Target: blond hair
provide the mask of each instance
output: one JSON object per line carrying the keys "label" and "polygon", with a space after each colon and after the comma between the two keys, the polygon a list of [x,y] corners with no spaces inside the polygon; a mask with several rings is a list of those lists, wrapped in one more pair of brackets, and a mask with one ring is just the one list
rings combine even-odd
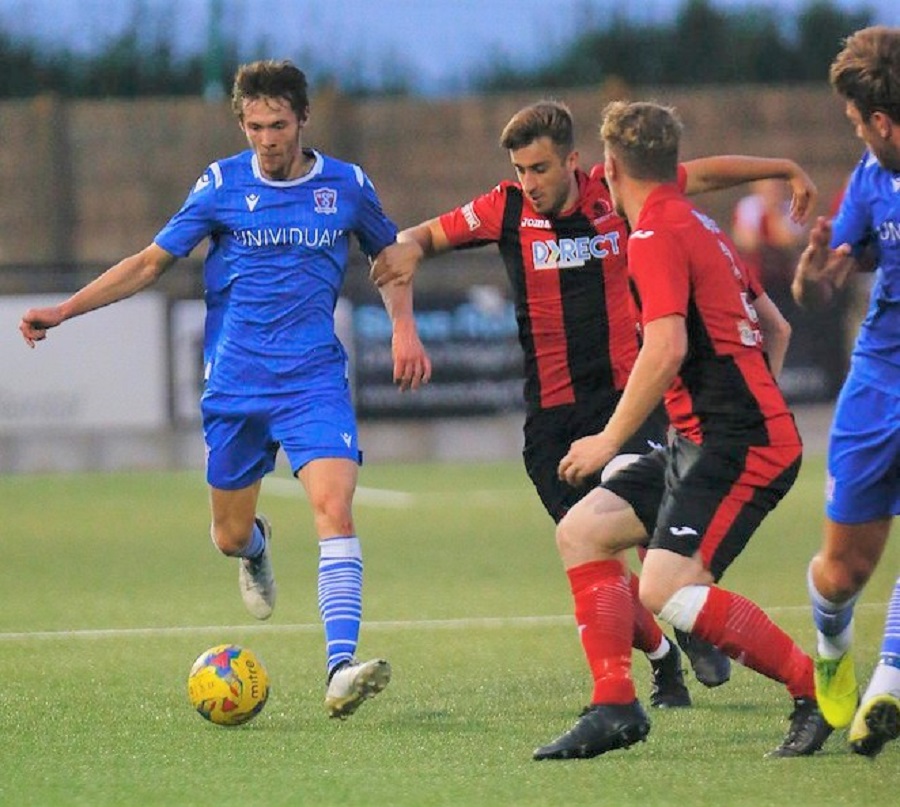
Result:
{"label": "blond hair", "polygon": [[606,147],[610,149],[622,163],[626,172],[636,179],[672,182],[677,176],[677,172],[680,138],[683,126],[674,109],[650,102],[635,102],[613,101],[605,107],[600,132],[600,136]]}
{"label": "blond hair", "polygon": [[830,68],[829,79],[832,86],[838,94],[855,105],[864,121],[868,120],[875,111],[885,112],[894,122],[900,123],[900,29],[883,26],[874,26],[855,32],[844,41],[844,47],[834,60]]}

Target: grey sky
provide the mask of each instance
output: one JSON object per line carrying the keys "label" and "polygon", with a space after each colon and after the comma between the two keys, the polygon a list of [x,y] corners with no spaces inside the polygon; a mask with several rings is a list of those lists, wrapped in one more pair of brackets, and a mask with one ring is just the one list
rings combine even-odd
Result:
{"label": "grey sky", "polygon": [[[206,46],[211,8],[217,1],[223,10],[222,28],[227,39],[243,42],[241,56],[291,58],[302,65],[311,61],[344,75],[363,76],[370,71],[382,76],[387,64],[415,76],[413,87],[430,93],[451,93],[464,87],[467,76],[499,59],[518,65],[542,60],[589,25],[596,25],[628,5],[628,17],[644,22],[671,19],[684,0],[642,0],[637,4],[595,0],[358,0],[104,0],[0,0],[0,23],[7,34],[17,38],[36,38],[85,52],[102,46],[140,19],[146,23],[148,40],[170,39],[176,53],[196,52]],[[900,3],[895,0],[835,0],[834,4],[853,11],[867,6],[875,12],[876,22],[900,26]],[[720,8],[734,10],[751,6],[766,7],[789,18],[810,4],[810,0],[766,0],[754,3],[743,0],[712,0]]]}

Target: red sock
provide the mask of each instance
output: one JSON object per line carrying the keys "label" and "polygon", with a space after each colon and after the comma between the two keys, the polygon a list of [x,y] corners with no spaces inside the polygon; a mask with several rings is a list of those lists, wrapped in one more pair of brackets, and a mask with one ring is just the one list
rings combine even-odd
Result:
{"label": "red sock", "polygon": [[630,676],[632,639],[634,634],[633,601],[626,570],[620,562],[611,560],[589,562],[567,570],[575,606],[575,615],[583,648],[594,679],[592,703],[628,704],[637,696]]}
{"label": "red sock", "polygon": [[640,580],[637,574],[632,573],[629,581],[634,607],[634,618],[632,646],[636,649],[646,653],[650,653],[658,649],[663,637],[663,633],[652,612],[641,603],[639,597],[639,586]]}
{"label": "red sock", "polygon": [[708,597],[695,622],[692,633],[716,646],[733,659],[770,678],[785,684],[793,697],[813,697],[814,691],[812,659],[753,602],[739,595],[711,585]]}

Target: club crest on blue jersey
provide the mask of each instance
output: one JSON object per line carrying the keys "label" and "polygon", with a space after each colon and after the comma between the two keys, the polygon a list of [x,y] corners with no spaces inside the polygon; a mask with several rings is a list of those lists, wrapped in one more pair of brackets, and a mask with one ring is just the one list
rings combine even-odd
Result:
{"label": "club crest on blue jersey", "polygon": [[337,191],[331,188],[319,188],[314,191],[315,208],[315,212],[325,214],[333,214],[337,212],[336,201],[337,203]]}

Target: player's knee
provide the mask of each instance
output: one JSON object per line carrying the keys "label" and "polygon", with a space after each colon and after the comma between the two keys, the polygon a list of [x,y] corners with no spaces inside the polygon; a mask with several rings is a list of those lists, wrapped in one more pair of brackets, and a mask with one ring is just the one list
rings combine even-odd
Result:
{"label": "player's knee", "polygon": [[251,536],[249,531],[245,534],[241,531],[235,529],[224,523],[213,522],[210,527],[210,535],[213,545],[223,554],[227,556],[238,556],[243,549],[248,543]]}
{"label": "player's knee", "polygon": [[560,557],[565,561],[570,558],[580,545],[579,537],[580,533],[572,524],[570,519],[566,516],[556,525],[555,534],[555,538],[558,552]]}
{"label": "player's knee", "polygon": [[639,588],[639,596],[641,603],[653,613],[658,615],[666,603],[672,595],[674,591],[672,586],[669,581],[644,573],[641,576]]}
{"label": "player's knee", "polygon": [[597,488],[571,508],[556,526],[556,543],[560,556],[566,565],[589,560],[613,557],[640,542],[645,536],[643,528],[625,502],[602,488]]}
{"label": "player's knee", "polygon": [[310,501],[319,536],[346,535],[354,534],[354,528],[351,505],[350,501],[344,496],[329,492],[315,496]]}
{"label": "player's knee", "polygon": [[861,553],[843,553],[839,556],[820,553],[814,560],[815,585],[820,594],[827,599],[834,602],[843,602],[854,596],[865,586],[875,569],[876,561]]}

